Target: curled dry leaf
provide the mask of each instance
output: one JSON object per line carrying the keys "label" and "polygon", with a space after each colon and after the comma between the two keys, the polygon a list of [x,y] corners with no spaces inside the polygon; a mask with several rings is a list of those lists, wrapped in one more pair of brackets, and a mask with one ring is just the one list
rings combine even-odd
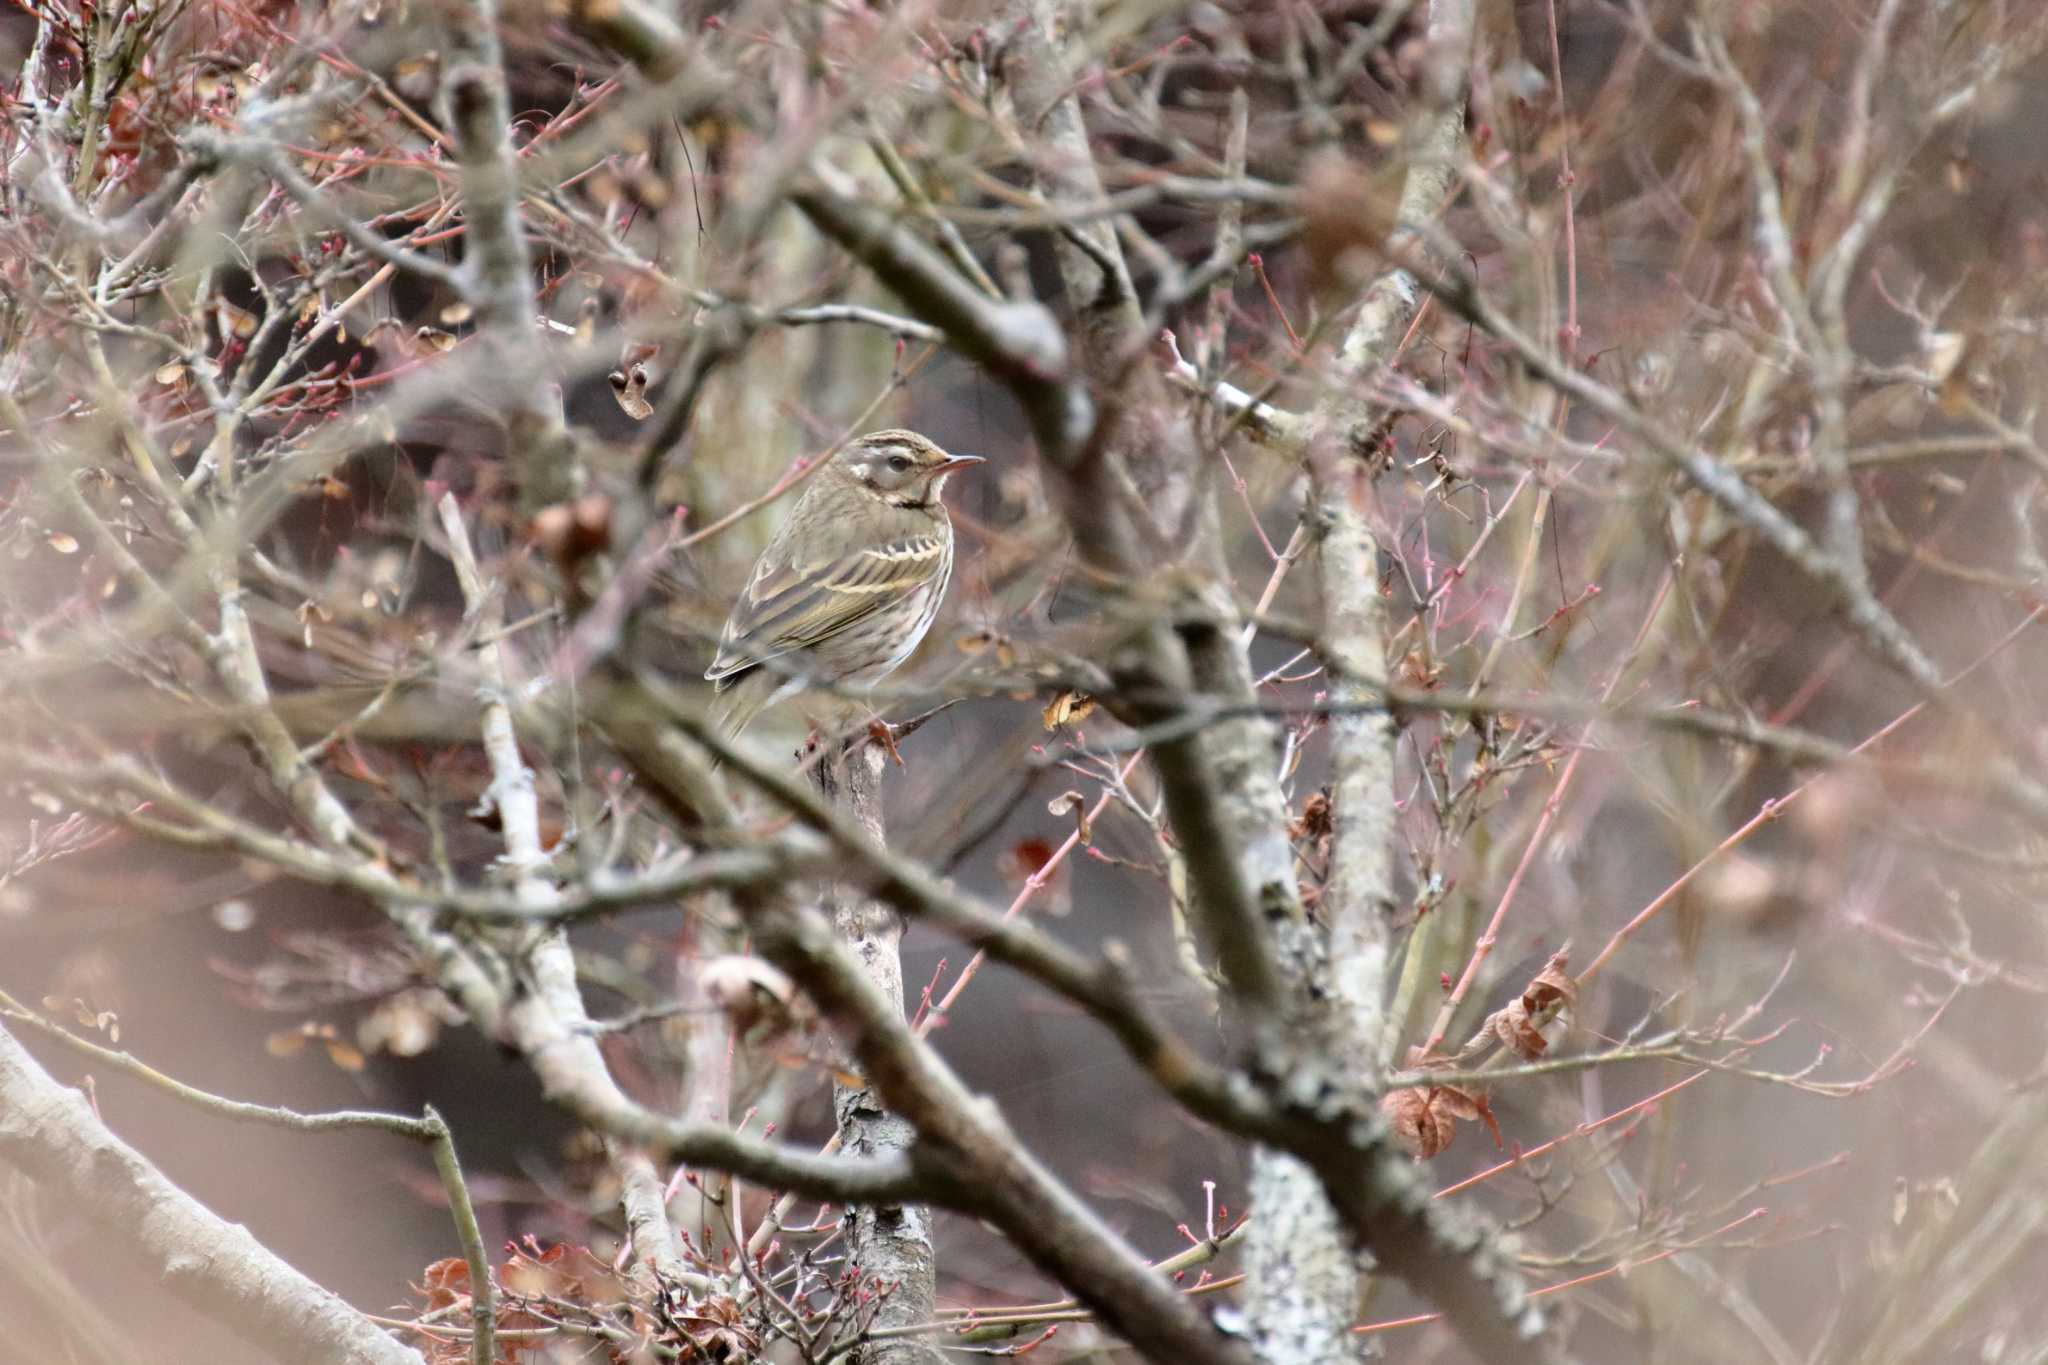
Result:
{"label": "curled dry leaf", "polygon": [[1091,843],[1092,831],[1086,800],[1080,792],[1069,789],[1048,803],[1048,813],[1056,817],[1071,813],[1074,818],[1080,842],[1084,845]]}
{"label": "curled dry leaf", "polygon": [[1067,725],[1080,725],[1095,709],[1096,703],[1093,697],[1070,689],[1063,689],[1045,706],[1042,717],[1046,731],[1055,731]]}
{"label": "curled dry leaf", "polygon": [[458,338],[450,332],[428,325],[420,325],[409,336],[401,333],[401,349],[410,357],[416,358],[448,352],[458,344]]}
{"label": "curled dry leaf", "polygon": [[1381,1110],[1398,1140],[1413,1156],[1423,1159],[1431,1158],[1450,1144],[1458,1120],[1485,1122],[1498,1149],[1505,1146],[1504,1138],[1483,1092],[1453,1085],[1410,1086],[1389,1092],[1381,1099]]}
{"label": "curled dry leaf", "polygon": [[1307,797],[1298,816],[1290,822],[1289,835],[1292,840],[1311,839],[1319,841],[1330,837],[1334,830],[1334,820],[1331,800],[1327,789],[1319,789]]}
{"label": "curled dry leaf", "polygon": [[254,335],[258,324],[257,315],[224,299],[216,299],[216,315],[223,335],[245,340]]}
{"label": "curled dry leaf", "polygon": [[1537,976],[1530,981],[1519,998],[1494,1014],[1488,1023],[1499,1041],[1525,1060],[1541,1058],[1548,1051],[1549,1039],[1543,1030],[1560,1020],[1567,1025],[1576,1004],[1576,982],[1567,974],[1568,951],[1560,951],[1552,956]]}
{"label": "curled dry leaf", "polygon": [[1577,983],[1566,971],[1569,959],[1568,951],[1561,950],[1550,958],[1544,967],[1524,990],[1522,999],[1531,1011],[1554,1015],[1574,1008],[1576,1003]]}
{"label": "curled dry leaf", "polygon": [[[1381,1100],[1381,1113],[1405,1148],[1424,1160],[1440,1152],[1453,1138],[1457,1121],[1478,1121],[1486,1124],[1498,1149],[1506,1144],[1485,1092],[1469,1086],[1436,1084],[1406,1087],[1388,1092]],[[1407,1066],[1410,1071],[1455,1071],[1460,1064],[1458,1059],[1433,1055],[1413,1046],[1408,1053]]]}
{"label": "curled dry leaf", "polygon": [[[509,1258],[499,1266],[495,1277],[501,1289],[498,1318],[501,1365],[514,1365],[536,1351],[538,1360],[554,1358],[543,1350],[549,1321],[567,1305],[584,1311],[633,1301],[633,1296],[614,1268],[596,1256],[588,1247],[557,1244],[543,1248],[531,1235],[518,1244],[507,1244]],[[467,1365],[468,1344],[457,1342],[458,1350],[447,1358],[447,1365]],[[603,1358],[619,1360],[643,1358],[637,1353],[631,1356],[607,1354]]]}
{"label": "curled dry leaf", "polygon": [[1531,1060],[1539,1058],[1547,1051],[1547,1041],[1531,1020],[1525,1008],[1519,1000],[1495,1014],[1492,1021],[1494,1033],[1501,1043],[1523,1058]]}
{"label": "curled dry leaf", "polygon": [[644,396],[649,381],[647,371],[643,365],[637,363],[612,371],[607,377],[620,408],[636,421],[644,421],[653,414],[654,409]]}
{"label": "curled dry leaf", "polygon": [[[758,1359],[761,1344],[757,1335],[746,1327],[746,1312],[737,1301],[727,1295],[713,1294],[691,1305],[688,1312],[678,1315],[675,1325],[679,1333],[700,1359],[708,1361]],[[683,1359],[694,1358],[687,1353]]]}
{"label": "curled dry leaf", "polygon": [[1424,1087],[1410,1087],[1387,1092],[1380,1101],[1381,1111],[1396,1138],[1411,1155],[1419,1159],[1430,1159],[1450,1145],[1455,1133],[1455,1117],[1436,1097],[1444,1092]]}
{"label": "curled dry leaf", "polygon": [[425,1268],[421,1282],[412,1286],[413,1292],[421,1298],[427,1311],[434,1312],[450,1308],[467,1300],[470,1292],[468,1265],[461,1257],[448,1257],[432,1263]]}

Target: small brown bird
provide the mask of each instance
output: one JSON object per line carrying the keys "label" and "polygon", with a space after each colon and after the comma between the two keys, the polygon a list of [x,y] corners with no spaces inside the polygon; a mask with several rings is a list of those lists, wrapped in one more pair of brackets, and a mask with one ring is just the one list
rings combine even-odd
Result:
{"label": "small brown bird", "polygon": [[722,694],[734,689],[719,718],[724,733],[735,737],[765,706],[811,681],[846,690],[871,686],[908,659],[929,629],[946,589],[954,557],[954,532],[940,496],[949,474],[982,462],[982,456],[950,455],[928,439],[906,429],[873,432],[846,445],[816,475],[760,556],[722,631],[717,655],[704,675]]}

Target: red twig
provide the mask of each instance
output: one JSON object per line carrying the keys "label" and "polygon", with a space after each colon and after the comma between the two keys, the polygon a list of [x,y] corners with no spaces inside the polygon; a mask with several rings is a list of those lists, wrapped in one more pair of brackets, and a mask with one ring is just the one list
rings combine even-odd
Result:
{"label": "red twig", "polygon": [[1630,1115],[1653,1107],[1668,1097],[1700,1080],[1712,1072],[1703,1069],[1664,1089],[1595,1121],[1581,1125],[1571,1131],[1530,1149],[1518,1150],[1515,1156],[1435,1192],[1433,1198],[1441,1199],[1461,1192],[1490,1178]]}
{"label": "red twig", "polygon": [[[1494,946],[1507,913],[1570,788],[1585,748],[1573,748],[1551,795],[1546,801],[1537,825],[1484,933],[1480,936],[1457,983],[1442,1006],[1423,1048],[1433,1053],[1444,1040],[1456,1010],[1476,978],[1480,967]],[[1608,702],[1645,643],[1674,579],[1667,571],[1630,649],[1617,663],[1599,698],[1603,705]]]}
{"label": "red twig", "polygon": [[[1027,879],[1001,917],[1006,921],[1014,917],[1049,881],[1052,874],[1081,841],[1078,826]],[[977,951],[938,1005],[930,1010],[915,1027],[916,1036],[925,1037],[946,1017],[957,999],[978,972],[986,957],[985,951]],[[1106,784],[1084,823],[1091,825],[1101,817],[1113,795],[1113,789]],[[1142,755],[1141,750],[1131,754],[1118,774],[1119,784],[1127,779]]]}
{"label": "red twig", "polygon": [[[1560,1292],[1647,1266],[1688,1250],[1696,1249],[1744,1225],[1768,1214],[1769,1208],[1759,1207],[1750,1210],[1711,1232],[1690,1241],[1667,1247],[1643,1257],[1618,1262],[1613,1266],[1568,1280],[1530,1290],[1529,1297],[1533,1298]],[[1400,1319],[1360,1325],[1352,1330],[1357,1334],[1365,1334],[1439,1321],[1445,1316],[1441,1313],[1430,1313]]]}
{"label": "red twig", "polygon": [[[1816,774],[1783,796],[1765,801],[1755,815],[1671,883],[1615,934],[1576,979],[1583,986],[1624,943],[1676,897],[1678,893],[1713,860],[1747,840],[1758,829],[1775,818],[1825,774]],[[2011,630],[1949,682],[1951,687],[1964,680],[2048,611],[2048,606],[2035,607]],[[1914,718],[1928,705],[1924,702],[1916,703],[1856,746],[1850,753],[1860,755]]]}
{"label": "red twig", "polygon": [[1297,354],[1303,350],[1303,342],[1293,328],[1264,268],[1263,257],[1258,253],[1251,253],[1247,258],[1263,288],[1268,300],[1282,324]]}

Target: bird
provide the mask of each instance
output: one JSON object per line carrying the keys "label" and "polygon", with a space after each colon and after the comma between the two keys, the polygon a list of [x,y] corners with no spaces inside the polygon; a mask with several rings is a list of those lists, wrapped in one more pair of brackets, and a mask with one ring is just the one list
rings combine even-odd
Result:
{"label": "bird", "polygon": [[941,497],[948,476],[985,462],[979,455],[951,454],[917,432],[893,428],[869,433],[844,445],[820,469],[762,552],[723,627],[714,659],[704,674],[722,698],[718,727],[732,740],[766,707],[809,684],[856,691],[879,682],[909,658],[930,628],[949,582],[954,558],[954,531]]}

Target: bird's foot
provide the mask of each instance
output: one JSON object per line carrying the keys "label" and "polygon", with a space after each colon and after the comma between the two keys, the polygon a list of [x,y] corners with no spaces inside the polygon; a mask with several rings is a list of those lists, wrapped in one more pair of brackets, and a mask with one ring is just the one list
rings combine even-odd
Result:
{"label": "bird's foot", "polygon": [[880,744],[898,767],[904,767],[904,761],[897,747],[895,729],[885,720],[878,716],[870,720],[867,730],[869,741]]}

